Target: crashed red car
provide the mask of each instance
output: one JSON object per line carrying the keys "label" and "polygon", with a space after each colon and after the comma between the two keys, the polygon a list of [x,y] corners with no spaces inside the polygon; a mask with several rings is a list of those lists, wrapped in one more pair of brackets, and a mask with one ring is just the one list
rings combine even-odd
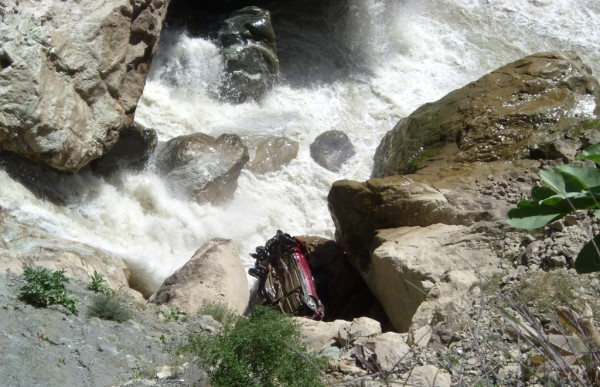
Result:
{"label": "crashed red car", "polygon": [[298,239],[278,230],[276,235],[263,246],[256,247],[256,253],[249,254],[256,259],[255,266],[249,269],[249,274],[258,279],[255,297],[255,302],[265,305],[275,306],[279,308],[282,313],[305,316],[313,319],[320,320],[324,318],[324,307],[317,294],[315,283],[308,261],[308,252],[305,245]]}

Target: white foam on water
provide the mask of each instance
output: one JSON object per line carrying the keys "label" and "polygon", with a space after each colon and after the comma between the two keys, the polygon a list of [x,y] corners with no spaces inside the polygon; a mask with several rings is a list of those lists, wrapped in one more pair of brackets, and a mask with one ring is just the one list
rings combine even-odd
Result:
{"label": "white foam on water", "polygon": [[[159,178],[149,170],[141,173],[125,173],[107,180],[89,175],[80,177],[89,183],[90,191],[62,207],[37,198],[1,171],[0,204],[22,219],[32,220],[56,235],[94,245],[116,253],[146,269],[150,282],[155,285],[190,258],[194,251],[211,238],[230,238],[237,243],[241,258],[247,266],[251,264],[249,253],[280,229],[289,233],[333,237],[334,227],[328,211],[326,198],[332,183],[340,179],[366,180],[370,175],[373,154],[381,138],[398,120],[424,103],[436,100],[499,66],[534,52],[552,50],[576,50],[597,73],[600,60],[600,2],[596,0],[515,0],[507,1],[463,0],[351,0],[346,19],[336,21],[340,27],[335,37],[348,53],[348,61],[357,68],[327,81],[299,83],[286,81],[286,68],[281,68],[282,80],[263,100],[236,105],[219,101],[214,96],[221,74],[222,62],[217,46],[209,40],[174,32],[163,34],[161,46],[136,113],[136,121],[157,130],[161,141],[189,133],[202,132],[214,136],[226,133],[286,136],[301,143],[298,157],[279,171],[259,176],[243,170],[233,202],[223,207],[195,204],[172,196]],[[331,129],[344,130],[356,147],[357,153],[338,173],[327,171],[312,161],[308,147],[318,134]]]}

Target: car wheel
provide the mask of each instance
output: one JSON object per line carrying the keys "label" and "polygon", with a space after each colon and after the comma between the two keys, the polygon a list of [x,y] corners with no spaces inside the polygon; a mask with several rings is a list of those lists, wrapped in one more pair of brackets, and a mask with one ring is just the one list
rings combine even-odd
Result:
{"label": "car wheel", "polygon": [[318,306],[316,301],[314,297],[310,296],[305,296],[301,298],[303,303],[309,310],[314,311],[316,311]]}

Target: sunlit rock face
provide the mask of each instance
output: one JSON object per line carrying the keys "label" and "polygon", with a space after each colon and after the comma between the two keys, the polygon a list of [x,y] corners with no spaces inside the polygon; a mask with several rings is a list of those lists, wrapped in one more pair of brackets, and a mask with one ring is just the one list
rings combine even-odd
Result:
{"label": "sunlit rock face", "polygon": [[483,204],[466,192],[459,193],[446,189],[438,189],[427,183],[419,176],[415,175],[414,179],[406,176],[393,176],[369,180],[364,183],[346,180],[334,182],[328,197],[329,208],[336,227],[335,235],[336,241],[347,254],[349,260],[361,275],[374,296],[381,304],[394,329],[400,332],[408,332],[419,329],[431,322],[431,316],[449,305],[458,305],[477,275],[487,275],[493,272],[499,259],[483,244],[477,242],[483,238],[474,224],[496,220],[499,214],[492,203]]}
{"label": "sunlit rock face", "polygon": [[165,304],[172,308],[176,308],[188,314],[196,314],[201,307],[207,303],[224,305],[241,315],[246,309],[248,304],[249,294],[245,270],[239,258],[239,253],[231,240],[219,239],[212,239],[198,249],[186,264],[166,279],[152,298],[151,301],[158,304]]}
{"label": "sunlit rock face", "polygon": [[133,1],[123,0],[66,2],[56,1],[33,2],[8,0],[2,3],[0,30],[0,148],[43,163],[63,172],[74,172],[104,153],[118,140],[119,132],[131,124],[138,99],[142,94],[149,65],[156,50],[168,0],[149,0]]}
{"label": "sunlit rock face", "polygon": [[449,142],[455,142],[458,147],[456,161],[488,161],[526,158],[538,148],[543,146],[561,134],[585,120],[596,118],[600,112],[600,88],[589,67],[573,52],[548,52],[531,55],[506,65],[459,89],[452,92],[436,102],[424,105],[402,120],[385,135],[377,149],[372,177],[380,177],[405,173],[410,170],[410,164],[430,147]]}

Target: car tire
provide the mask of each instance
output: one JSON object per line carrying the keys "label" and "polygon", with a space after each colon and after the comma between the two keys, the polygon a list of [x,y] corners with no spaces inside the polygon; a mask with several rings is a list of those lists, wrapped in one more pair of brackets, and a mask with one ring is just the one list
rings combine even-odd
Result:
{"label": "car tire", "polygon": [[302,302],[305,307],[309,310],[313,312],[315,312],[316,311],[318,307],[318,303],[316,299],[312,296],[303,296],[302,298]]}

